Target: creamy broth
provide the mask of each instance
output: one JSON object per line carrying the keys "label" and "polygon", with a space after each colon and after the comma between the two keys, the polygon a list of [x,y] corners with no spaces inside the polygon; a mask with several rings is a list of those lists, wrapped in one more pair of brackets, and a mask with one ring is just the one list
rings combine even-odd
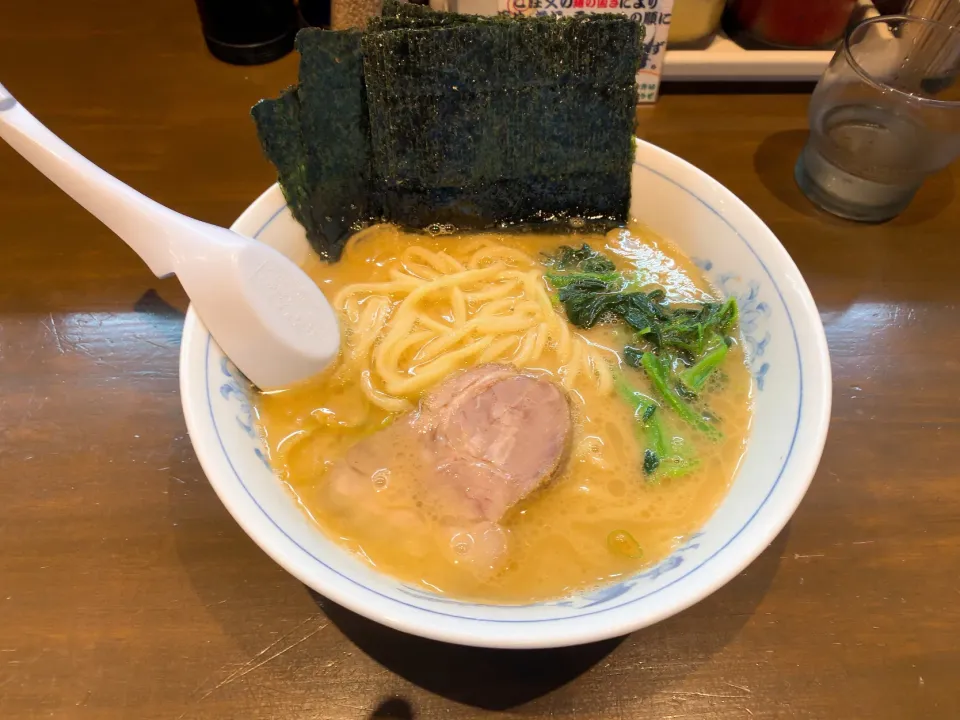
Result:
{"label": "creamy broth", "polygon": [[[609,368],[620,368],[638,390],[651,392],[643,372],[624,367],[620,354],[632,335],[627,327],[604,323],[583,331],[568,325],[561,308],[548,308],[571,332],[567,363],[561,355],[560,325],[535,354],[533,330],[495,336],[478,350],[464,355],[454,364],[461,370],[489,360],[504,362],[523,357],[522,371],[551,378],[566,388],[575,420],[570,455],[562,473],[509,511],[500,524],[508,537],[507,559],[493,571],[460,562],[451,548],[450,528],[443,523],[404,468],[404,447],[389,447],[389,433],[378,451],[390,458],[389,483],[379,476],[347,497],[328,482],[328,469],[361,439],[376,433],[413,407],[428,388],[406,381],[437,368],[415,358],[432,356],[417,345],[439,341],[423,328],[461,325],[487,303],[500,302],[497,318],[523,317],[523,283],[533,277],[546,288],[537,259],[563,245],[586,243],[610,256],[621,271],[639,270],[638,282],[661,285],[674,303],[710,299],[711,291],[693,264],[672,246],[639,226],[602,235],[564,235],[540,233],[493,233],[431,237],[404,233],[390,226],[376,226],[354,237],[337,264],[311,260],[306,268],[331,300],[342,302],[345,340],[342,360],[322,376],[296,387],[258,397],[259,426],[275,470],[326,534],[381,571],[426,590],[487,602],[516,603],[555,598],[610,582],[658,562],[707,520],[727,491],[741,457],[751,418],[751,382],[739,343],[734,345],[723,363],[723,379],[705,397],[724,434],[719,441],[696,435],[671,416],[667,428],[690,439],[701,462],[690,475],[647,482],[642,472],[643,454],[632,409],[609,388]],[[384,287],[401,288],[407,273],[429,278],[438,274],[408,249],[416,247],[450,260],[451,270],[498,266],[518,277],[513,291],[503,296],[504,285],[427,296],[420,305],[422,319],[410,327],[408,346],[394,353],[400,370],[378,386],[380,363],[367,359],[389,335],[390,325],[383,326],[362,348],[364,338],[350,335],[350,327],[395,314],[402,297],[385,295]],[[625,532],[635,539],[643,554],[612,551],[610,535]],[[344,299],[344,289],[361,287]]]}

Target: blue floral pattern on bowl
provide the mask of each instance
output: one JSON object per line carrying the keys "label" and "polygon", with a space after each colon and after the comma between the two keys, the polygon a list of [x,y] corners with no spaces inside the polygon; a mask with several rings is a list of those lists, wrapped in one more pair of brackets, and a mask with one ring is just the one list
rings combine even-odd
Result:
{"label": "blue floral pattern on bowl", "polygon": [[[685,543],[664,560],[650,568],[633,576],[627,580],[612,585],[604,586],[577,596],[569,597],[554,601],[513,605],[520,608],[537,607],[559,607],[575,609],[594,608],[616,599],[629,592],[641,581],[652,581],[679,568],[683,565],[687,553],[700,547],[699,539],[704,533],[698,532],[689,537]],[[476,607],[482,604],[442,596],[423,588],[409,585],[401,585],[399,589],[405,594],[420,599],[463,607]]]}
{"label": "blue floral pattern on bowl", "polygon": [[[725,297],[736,297],[739,310],[739,324],[744,343],[744,350],[751,373],[759,391],[763,391],[766,377],[770,369],[770,364],[763,359],[772,336],[767,328],[771,309],[768,303],[760,299],[760,283],[755,280],[745,281],[738,275],[733,273],[721,273],[716,278],[719,288]],[[714,263],[709,259],[691,258],[695,265],[706,273],[710,273],[714,268]]]}
{"label": "blue floral pattern on bowl", "polygon": [[273,472],[261,439],[254,425],[252,399],[254,388],[250,382],[225,355],[220,361],[220,370],[224,380],[220,383],[219,391],[222,398],[236,406],[236,412],[235,417],[238,424],[249,437],[254,440],[253,452],[262,463]]}
{"label": "blue floral pattern on bowl", "polygon": [[684,564],[686,554],[700,547],[698,540],[704,534],[699,532],[689,537],[683,545],[675,550],[671,555],[649,569],[635,575],[629,579],[614,585],[605,586],[583,595],[554,602],[549,604],[561,607],[568,607],[576,609],[593,608],[616,599],[629,592],[641,581],[653,581],[665,574],[672,573]]}

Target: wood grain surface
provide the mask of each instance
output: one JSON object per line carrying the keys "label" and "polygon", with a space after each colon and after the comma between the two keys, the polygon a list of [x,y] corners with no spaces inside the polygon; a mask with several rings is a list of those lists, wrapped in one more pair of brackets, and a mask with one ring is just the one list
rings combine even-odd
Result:
{"label": "wood grain surface", "polygon": [[[157,281],[125,245],[3,145],[0,154],[0,718],[215,720],[534,717],[571,718],[960,718],[960,220],[957,165],[930,179],[904,215],[882,226],[853,225],[813,210],[794,186],[790,170],[804,140],[809,89],[679,87],[637,114],[640,134],[714,175],[760,214],[792,254],[813,291],[829,336],[835,382],[833,422],[820,470],[794,519],[762,556],[731,583],[684,613],[631,636],[593,646],[542,652],[478,651],[416,639],[374,625],[314,595],[260,552],[228,515],[203,477],[186,434],[178,397],[177,360],[185,298],[175,280]],[[207,55],[190,0],[137,3],[122,0],[23,2],[0,2],[0,79],[33,113],[82,153],[158,201],[213,223],[228,224],[274,179],[254,137],[248,107],[295,80],[295,55],[265,67],[230,67]]]}

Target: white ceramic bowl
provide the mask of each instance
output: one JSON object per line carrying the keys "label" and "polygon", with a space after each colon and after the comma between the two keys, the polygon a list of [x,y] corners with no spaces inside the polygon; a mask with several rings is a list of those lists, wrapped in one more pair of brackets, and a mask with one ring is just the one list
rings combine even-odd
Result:
{"label": "white ceramic bowl", "polygon": [[[411,587],[375,571],[326,538],[311,522],[270,470],[251,424],[249,389],[191,309],[185,321],[180,364],[182,401],[190,436],[205,473],[227,509],[248,534],[279,564],[312,589],[364,616],[403,631],[448,642],[489,647],[530,648],[572,645],[618,636],[662,620],[690,606],[735,577],[766,548],[789,519],[805,493],[821,456],[830,416],[831,378],[827,345],[817,309],[795,264],[766,225],[728,190],[695,167],[657,147],[639,140],[633,175],[632,214],[683,248],[722,292],[738,296],[743,334],[755,387],[755,420],[743,464],[725,500],[703,528],[661,563],[625,581],[580,596],[522,606],[495,606],[446,599]],[[290,215],[276,185],[251,205],[232,228],[279,248],[297,260],[309,251],[302,230]]]}

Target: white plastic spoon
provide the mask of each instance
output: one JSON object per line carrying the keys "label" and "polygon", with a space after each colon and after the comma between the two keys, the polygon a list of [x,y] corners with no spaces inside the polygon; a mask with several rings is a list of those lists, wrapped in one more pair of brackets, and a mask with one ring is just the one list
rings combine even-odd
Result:
{"label": "white plastic spoon", "polygon": [[340,338],[336,316],[319,288],[297,265],[276,250],[232,231],[187,217],[150,200],[88,161],[47,129],[0,85],[0,135],[22,156],[125,241],[159,278],[176,274],[203,322],[223,351],[248,378],[261,389],[275,389],[301,381],[322,370],[337,355]]}

